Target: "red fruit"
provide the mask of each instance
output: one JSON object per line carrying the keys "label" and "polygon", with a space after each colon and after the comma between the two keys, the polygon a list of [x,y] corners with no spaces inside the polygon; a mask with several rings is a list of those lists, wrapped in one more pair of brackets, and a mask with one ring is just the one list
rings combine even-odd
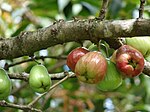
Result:
{"label": "red fruit", "polygon": [[89,52],[89,50],[83,47],[81,48],[77,48],[71,51],[68,56],[67,59],[67,65],[73,72],[75,69],[75,67],[78,60],[87,53]]}
{"label": "red fruit", "polygon": [[143,71],[144,67],[144,58],[142,54],[136,49],[128,45],[124,45],[122,46],[117,50],[116,55],[116,65],[119,70],[126,76],[129,77],[133,77],[138,75]]}
{"label": "red fruit", "polygon": [[84,55],[84,56],[80,58],[75,67],[75,72],[77,77],[80,81],[88,83],[93,84],[97,83],[103,79],[106,73],[107,69],[107,63],[105,59],[100,53],[101,52],[90,52]]}

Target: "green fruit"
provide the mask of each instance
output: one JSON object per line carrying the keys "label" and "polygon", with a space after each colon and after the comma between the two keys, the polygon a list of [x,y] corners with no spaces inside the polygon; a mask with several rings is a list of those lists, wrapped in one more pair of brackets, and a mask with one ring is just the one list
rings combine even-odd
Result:
{"label": "green fruit", "polygon": [[36,92],[41,93],[48,91],[51,85],[51,79],[46,68],[44,67],[46,66],[40,65],[36,65],[31,69],[29,77],[29,84],[32,89]]}
{"label": "green fruit", "polygon": [[12,87],[11,81],[6,72],[4,69],[0,68],[0,99],[4,99],[8,97],[10,95]]}
{"label": "green fruit", "polygon": [[97,84],[98,89],[102,90],[103,91],[111,91],[119,87],[122,83],[122,77],[120,73],[118,72],[116,67],[114,63],[109,60],[107,60],[107,64],[108,68],[107,66],[107,72],[103,80]]}
{"label": "green fruit", "polygon": [[134,37],[132,38],[126,38],[126,44],[131,46],[135,48],[140,51],[143,55],[145,58],[145,56],[150,54],[150,37]]}

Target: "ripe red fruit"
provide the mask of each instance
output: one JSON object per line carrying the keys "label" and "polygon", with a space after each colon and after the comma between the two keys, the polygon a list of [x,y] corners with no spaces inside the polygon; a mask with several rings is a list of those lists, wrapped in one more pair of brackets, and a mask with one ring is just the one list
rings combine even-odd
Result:
{"label": "ripe red fruit", "polygon": [[77,48],[71,51],[68,56],[67,59],[67,65],[73,72],[75,69],[75,67],[78,60],[87,53],[89,52],[89,50],[83,47],[81,48]]}
{"label": "ripe red fruit", "polygon": [[106,73],[107,69],[107,64],[106,59],[99,53],[101,52],[88,52],[88,53],[84,55],[84,56],[79,59],[75,67],[75,72],[77,77],[80,81],[92,84],[98,83],[99,81],[103,80],[104,77]]}
{"label": "ripe red fruit", "polygon": [[143,71],[144,67],[144,58],[142,54],[136,49],[128,45],[124,45],[122,46],[117,50],[116,55],[116,65],[119,70],[126,76],[129,77],[133,77],[138,75]]}

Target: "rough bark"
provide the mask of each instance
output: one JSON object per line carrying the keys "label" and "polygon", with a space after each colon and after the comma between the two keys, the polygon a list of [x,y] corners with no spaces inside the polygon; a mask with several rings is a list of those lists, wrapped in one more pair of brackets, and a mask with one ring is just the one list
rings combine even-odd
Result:
{"label": "rough bark", "polygon": [[94,42],[98,41],[99,39],[106,38],[114,38],[123,37],[144,36],[150,36],[150,19],[138,19],[122,20],[106,21],[102,21],[94,19],[89,19],[91,20],[74,20],[67,22],[62,21],[58,21],[48,27],[31,32],[32,31],[23,32],[19,35],[15,37],[9,39],[5,39],[0,41],[0,59],[11,59],[19,57],[26,55],[33,55],[34,52],[39,50],[49,48],[47,47],[53,46],[57,44],[62,44],[66,42],[73,41],[90,40]]}
{"label": "rough bark", "polygon": [[145,60],[145,63],[143,73],[149,76],[150,76],[150,62],[146,62]]}

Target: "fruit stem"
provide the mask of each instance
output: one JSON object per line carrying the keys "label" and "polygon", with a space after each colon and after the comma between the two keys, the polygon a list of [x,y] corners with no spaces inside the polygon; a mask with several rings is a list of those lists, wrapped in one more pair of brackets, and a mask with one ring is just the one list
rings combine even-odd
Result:
{"label": "fruit stem", "polygon": [[31,59],[39,65],[41,65],[41,63],[36,60],[34,56],[32,56]]}
{"label": "fruit stem", "polygon": [[119,40],[120,44],[123,45],[124,45],[125,42],[126,44],[126,39],[122,38],[120,39]]}
{"label": "fruit stem", "polygon": [[100,39],[98,43],[97,44],[98,50],[100,53],[101,49],[101,45],[100,47],[101,40]]}
{"label": "fruit stem", "polygon": [[108,48],[105,44],[101,44],[101,46],[104,46],[106,54],[106,57],[109,58],[109,53]]}

